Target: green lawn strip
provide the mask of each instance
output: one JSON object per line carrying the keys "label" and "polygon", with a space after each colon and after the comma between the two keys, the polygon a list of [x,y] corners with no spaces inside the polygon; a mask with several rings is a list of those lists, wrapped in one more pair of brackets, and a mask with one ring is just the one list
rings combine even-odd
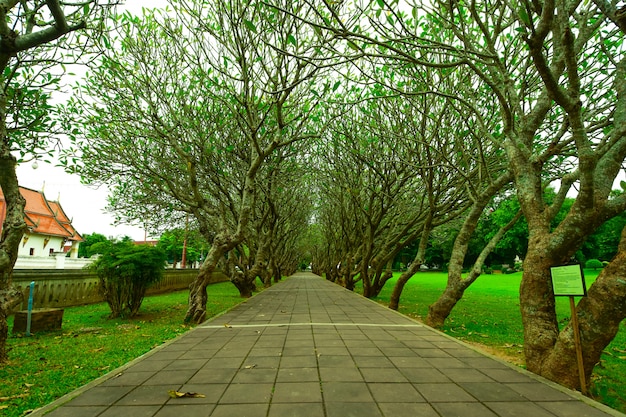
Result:
{"label": "green lawn strip", "polygon": [[[498,355],[516,364],[523,364],[523,329],[519,307],[519,289],[522,273],[504,274],[483,275],[467,290],[463,298],[453,311],[442,331],[458,339],[471,343],[476,343],[486,346],[487,350],[494,349]],[[590,390],[595,399],[622,412],[626,412],[626,368],[626,328],[622,327],[615,339],[606,349],[599,365],[596,366]],[[426,317],[429,305],[437,299],[445,287],[447,274],[439,272],[420,272],[410,280],[403,291],[399,311],[406,315],[420,320]],[[569,297],[558,297],[556,301],[560,328],[566,326],[570,317]],[[386,285],[380,295],[375,300],[386,306],[399,272]],[[599,270],[585,270],[585,277],[588,288],[597,276]],[[362,291],[359,286],[356,291]]]}
{"label": "green lawn strip", "polygon": [[[28,338],[20,334],[10,334],[8,342],[10,363],[0,368],[0,415],[10,417],[22,416],[28,410],[36,409],[117,368],[171,339],[187,331],[192,327],[182,324],[188,301],[188,290],[172,293],[145,297],[138,317],[131,319],[107,319],[110,311],[106,303],[66,308],[64,312],[62,331],[36,334]],[[207,316],[214,316],[242,302],[235,287],[229,282],[211,285],[208,289],[209,299],[207,307]]]}

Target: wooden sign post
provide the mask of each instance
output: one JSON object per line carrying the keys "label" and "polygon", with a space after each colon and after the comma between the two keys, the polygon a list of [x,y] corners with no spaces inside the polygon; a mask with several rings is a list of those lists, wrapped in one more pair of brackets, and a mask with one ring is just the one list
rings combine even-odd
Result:
{"label": "wooden sign post", "polygon": [[568,265],[564,266],[551,267],[552,282],[555,296],[569,296],[571,315],[571,320],[574,337],[581,390],[584,395],[588,395],[586,384],[581,340],[575,301],[574,297],[579,296],[586,296],[586,287],[581,265]]}

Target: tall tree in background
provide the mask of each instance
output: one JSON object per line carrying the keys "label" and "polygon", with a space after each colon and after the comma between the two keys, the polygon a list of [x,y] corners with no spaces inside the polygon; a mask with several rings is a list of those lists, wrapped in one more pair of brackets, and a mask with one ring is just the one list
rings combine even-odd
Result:
{"label": "tall tree in background", "polygon": [[51,91],[58,87],[59,79],[56,74],[62,74],[65,68],[59,65],[80,62],[82,54],[87,53],[93,42],[84,34],[84,29],[99,28],[108,9],[115,1],[87,0],[79,3],[56,0],[0,0],[0,128],[0,186],[6,202],[6,214],[0,239],[0,363],[7,361],[5,346],[8,330],[6,320],[8,314],[21,300],[22,294],[12,288],[12,272],[17,256],[19,242],[26,228],[23,211],[25,203],[19,192],[18,180],[16,174],[17,154],[27,158],[49,153],[54,147],[47,134],[55,129],[56,122],[51,119],[49,99]]}

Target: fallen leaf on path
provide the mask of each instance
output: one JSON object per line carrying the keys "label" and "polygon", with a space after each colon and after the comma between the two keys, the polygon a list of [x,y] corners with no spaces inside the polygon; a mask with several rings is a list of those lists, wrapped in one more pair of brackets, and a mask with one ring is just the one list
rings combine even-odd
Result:
{"label": "fallen leaf on path", "polygon": [[256,367],[257,365],[255,364],[251,364],[253,365],[248,365],[243,368],[245,369],[252,369]]}
{"label": "fallen leaf on path", "polygon": [[180,392],[173,390],[168,391],[168,392],[171,398],[203,398],[207,397],[205,395],[193,392]]}
{"label": "fallen leaf on path", "polygon": [[230,324],[226,323],[225,322],[224,327],[228,328],[232,328],[232,326]]}

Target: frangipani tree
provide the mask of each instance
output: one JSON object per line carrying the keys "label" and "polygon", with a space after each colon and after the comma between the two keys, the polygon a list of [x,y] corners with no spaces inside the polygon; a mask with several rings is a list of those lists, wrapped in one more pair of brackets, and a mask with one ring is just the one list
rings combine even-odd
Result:
{"label": "frangipani tree", "polygon": [[[528,369],[572,387],[579,387],[573,351],[574,346],[571,326],[559,331],[551,285],[550,267],[567,262],[588,236],[604,222],[626,209],[626,196],[611,196],[611,189],[626,157],[624,97],[626,90],[623,38],[624,19],[613,3],[575,1],[521,2],[495,1],[454,2],[442,1],[430,2],[410,1],[402,8],[397,1],[382,0],[376,2],[358,1],[321,6],[310,1],[311,10],[303,20],[346,41],[353,56],[373,56],[399,66],[469,69],[477,76],[476,92],[484,95],[486,87],[494,99],[493,105],[477,107],[478,112],[497,114],[500,120],[492,135],[493,145],[501,149],[509,167],[523,214],[527,220],[530,234],[520,298],[525,331],[525,352]],[[591,288],[588,296],[578,306],[583,335],[586,375],[590,375],[603,349],[613,337],[626,313],[626,288],[623,284],[624,254],[621,248],[616,257]],[[556,227],[551,224],[567,195],[574,190],[577,194],[574,204]],[[438,91],[462,102],[469,92],[468,85],[458,84],[459,90]],[[546,202],[544,189],[556,179],[559,185],[555,199]]]}
{"label": "frangipani tree", "polygon": [[[319,111],[319,97],[311,97],[311,88],[329,88],[317,78],[324,67],[313,59],[318,52],[309,48],[306,32],[291,14],[274,14],[266,5],[237,0],[171,2],[176,17],[150,12],[142,18],[120,16],[118,33],[109,43],[120,48],[106,52],[90,73],[84,88],[69,109],[81,119],[82,133],[74,138],[83,160],[82,172],[86,181],[112,184],[115,188],[112,207],[122,210],[126,219],[151,218],[151,213],[187,213],[195,218],[203,235],[212,242],[210,250],[191,289],[186,321],[202,322],[205,318],[207,296],[206,289],[210,276],[225,254],[244,242],[254,214],[260,176],[265,164],[278,149],[318,136],[318,132],[309,126],[309,117]],[[243,297],[251,294],[253,282],[236,274],[232,279]],[[296,13],[299,3],[284,0],[282,6]],[[311,55],[311,63],[296,60],[292,55]]]}

